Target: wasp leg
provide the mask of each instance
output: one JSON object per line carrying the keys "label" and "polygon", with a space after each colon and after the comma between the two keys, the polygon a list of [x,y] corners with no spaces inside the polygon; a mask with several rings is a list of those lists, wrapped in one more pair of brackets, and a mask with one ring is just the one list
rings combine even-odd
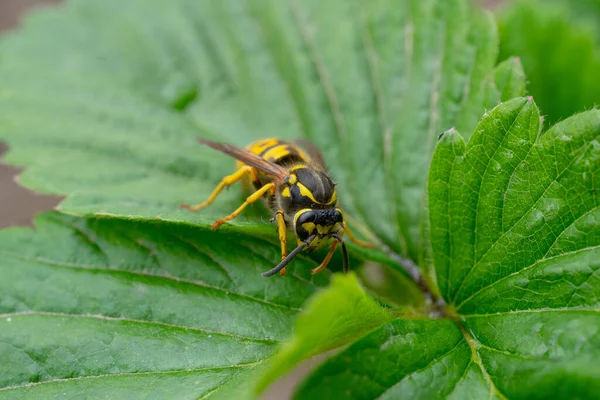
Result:
{"label": "wasp leg", "polygon": [[269,191],[274,192],[276,185],[272,182],[265,185],[254,193],[247,197],[246,201],[231,214],[216,221],[212,224],[212,229],[215,230],[222,224],[235,218],[243,211],[246,206],[255,202],[260,199],[263,195]]}
{"label": "wasp leg", "polygon": [[245,165],[238,169],[234,173],[223,178],[216,188],[214,190],[207,200],[200,204],[195,205],[181,204],[180,207],[185,208],[191,211],[197,211],[211,204],[222,190],[227,187],[242,179],[245,175],[249,174],[251,178],[255,178],[255,173],[253,168],[249,166]]}
{"label": "wasp leg", "polygon": [[325,258],[322,262],[318,267],[311,270],[311,274],[316,274],[326,268],[332,257],[335,252],[336,249],[339,242],[336,239],[333,243],[329,252]]}
{"label": "wasp leg", "polygon": [[361,240],[355,237],[348,227],[345,221],[344,221],[343,225],[344,233],[346,233],[347,234],[349,239],[354,243],[362,247],[369,248],[374,248],[375,246],[374,244],[364,241]]}
{"label": "wasp leg", "polygon": [[[277,222],[277,228],[281,249],[282,260],[286,258],[287,254],[286,241],[287,243],[287,227],[286,222],[284,217],[284,213],[281,209],[276,212],[275,218]],[[285,267],[279,271],[281,276],[285,275],[286,269]]]}

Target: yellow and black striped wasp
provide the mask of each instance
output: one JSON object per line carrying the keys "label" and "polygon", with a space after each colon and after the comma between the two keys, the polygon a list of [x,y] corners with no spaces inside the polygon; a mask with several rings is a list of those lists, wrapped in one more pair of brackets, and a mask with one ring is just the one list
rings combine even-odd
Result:
{"label": "yellow and black striped wasp", "polygon": [[[373,247],[372,244],[360,241],[349,231],[341,209],[336,207],[337,199],[335,185],[326,171],[324,160],[317,148],[308,141],[287,142],[277,139],[265,139],[252,143],[245,149],[226,144],[198,138],[199,142],[231,156],[237,160],[235,172],[223,178],[206,201],[197,205],[182,204],[181,206],[195,212],[211,204],[223,189],[245,178],[249,178],[255,190],[242,205],[229,215],[218,220],[211,227],[216,230],[222,224],[235,218],[249,205],[264,197],[275,215],[271,221],[276,220],[279,239],[281,246],[282,261],[274,268],[264,273],[263,276],[271,276],[279,272],[284,276],[286,267],[292,259],[302,251],[313,251],[329,240],[333,239],[330,251],[320,265],[311,271],[313,275],[326,268],[339,243],[342,247],[344,272],[348,271],[348,256],[343,237],[344,232],[354,242],[365,247]],[[287,255],[287,227],[292,227],[299,246]]]}

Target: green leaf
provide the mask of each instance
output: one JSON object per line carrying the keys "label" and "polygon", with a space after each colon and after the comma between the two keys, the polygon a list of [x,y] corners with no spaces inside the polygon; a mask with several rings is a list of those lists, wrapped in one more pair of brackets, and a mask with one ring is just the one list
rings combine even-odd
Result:
{"label": "green leaf", "polygon": [[[501,101],[507,101],[513,98],[523,96],[525,92],[525,80],[523,70],[519,60],[514,57],[501,63],[495,68],[494,73],[487,78],[485,85],[486,104],[495,104]],[[434,234],[435,237],[431,237],[429,222],[429,209],[425,205],[423,223],[421,229],[421,244],[419,261],[425,272],[425,279],[436,297],[441,297],[437,281],[431,246],[431,240],[446,241],[447,237]],[[431,162],[431,168],[437,169],[433,176],[440,176],[446,179],[452,168],[447,157],[440,159],[440,151]],[[456,141],[456,129],[452,128],[444,133],[446,140],[452,140],[454,145],[442,151],[451,151],[454,146],[458,147],[452,151],[462,151],[462,141]],[[441,182],[440,186],[432,189],[442,192],[434,194],[434,197],[446,198],[448,187],[447,182]],[[444,205],[436,202],[432,207],[444,207]],[[437,260],[439,264],[442,260]]]}
{"label": "green leaf", "polygon": [[[236,228],[216,231],[157,221],[130,221],[112,218],[84,219],[55,214],[43,214],[37,221],[37,232],[22,228],[0,231],[0,356],[5,362],[0,381],[0,397],[46,398],[54,393],[63,395],[83,391],[103,397],[141,396],[139,388],[167,397],[254,398],[253,394],[304,358],[347,343],[388,320],[390,316],[361,289],[354,274],[334,280],[332,288],[320,293],[308,303],[308,309],[297,321],[296,338],[284,346],[272,363],[263,362],[278,349],[278,343],[290,336],[294,319],[307,298],[329,279],[327,273],[311,276],[309,270],[317,265],[302,255],[290,268],[289,277],[266,279],[259,275],[278,261],[279,246]],[[232,252],[232,243],[246,251],[238,253]]]}
{"label": "green leaf", "polygon": [[[490,250],[504,252],[506,248],[497,249],[496,242],[504,230],[514,220],[507,214],[515,207],[505,203],[510,192],[505,195],[505,189],[512,180],[513,174],[528,154],[539,132],[539,117],[534,103],[526,98],[502,104],[483,120],[466,148],[459,134],[450,132],[438,147],[436,158],[437,169],[433,169],[430,178],[430,200],[431,232],[434,257],[440,289],[447,303],[453,303],[468,278],[482,278],[481,274],[470,277],[470,272],[479,272],[479,262]],[[492,279],[491,274],[482,279]],[[540,162],[539,169],[545,168]]]}
{"label": "green leaf", "polygon": [[508,312],[482,316],[467,316],[463,318],[465,325],[474,335],[473,344],[485,369],[500,392],[510,399],[546,399],[550,398],[563,399],[595,399],[600,391],[600,370],[597,360],[600,355],[600,336],[597,329],[600,324],[600,310],[597,304],[588,304],[589,309],[579,310],[566,304],[564,309],[544,309]]}
{"label": "green leaf", "polygon": [[[594,177],[600,166],[597,140],[600,130],[600,112],[592,111],[575,116],[559,124],[540,137],[540,117],[532,99],[517,99],[499,106],[483,120],[463,151],[460,136],[442,140],[436,154],[444,168],[432,172],[430,179],[431,197],[430,201],[433,250],[441,290],[447,302],[453,304],[458,312],[467,314],[532,308],[555,307],[568,300],[574,292],[570,284],[594,274],[600,236],[597,220],[599,211]],[[584,304],[593,299],[593,291],[584,296],[585,291],[582,287],[581,297],[575,296],[571,305]],[[549,277],[559,272],[560,280]]]}
{"label": "green leaf", "polygon": [[600,372],[597,362],[600,350],[600,336],[597,328],[600,321],[598,310],[577,311],[573,310],[562,312],[543,311],[521,314],[494,315],[484,318],[467,317],[466,326],[477,333],[476,339],[449,320],[395,320],[371,333],[330,359],[310,376],[297,391],[295,399],[328,399],[341,397],[356,399],[498,399],[591,399],[596,398],[600,388],[599,380]]}
{"label": "green leaf", "polygon": [[540,113],[531,98],[519,98],[501,104],[484,117],[467,144],[456,130],[447,131],[440,139],[433,157],[428,186],[431,250],[441,294],[447,305],[438,305],[436,312],[403,316],[366,335],[323,364],[306,379],[296,393],[298,399],[324,399],[342,397],[361,399],[477,399],[486,398],[509,399],[595,399],[600,391],[600,369],[597,365],[600,349],[600,207],[595,177],[600,173],[600,111],[591,111],[571,117],[540,136]]}
{"label": "green leaf", "polygon": [[[0,136],[11,145],[6,161],[27,168],[19,182],[41,192],[67,195],[59,209],[69,213],[146,217],[206,224],[238,207],[240,190],[224,194],[211,207],[196,214],[178,209],[181,202],[194,203],[204,200],[222,176],[232,171],[233,161],[195,142],[196,135],[244,146],[256,139],[273,136],[285,139],[305,137],[315,142],[323,151],[340,190],[340,199],[358,230],[374,234],[395,251],[416,259],[427,169],[437,134],[453,126],[470,133],[485,109],[514,92],[519,76],[502,83],[493,67],[498,52],[495,27],[490,15],[462,0],[438,1],[323,1],[172,1],[144,0],[95,2],[72,0],[63,8],[39,12],[29,18],[20,33],[6,38],[0,44]],[[233,223],[243,224],[248,214]]]}
{"label": "green leaf", "polygon": [[550,0],[550,2],[558,4],[564,7],[568,7],[573,16],[589,23],[591,23],[590,28],[600,35],[600,28],[597,24],[597,18],[600,14],[600,0],[585,0],[574,2],[566,0]]}
{"label": "green leaf", "polygon": [[391,320],[391,314],[383,309],[360,288],[358,281],[354,275],[335,276],[330,288],[312,297],[306,305],[306,309],[298,316],[293,339],[285,344],[271,361],[265,374],[256,390],[261,391],[277,378],[288,372],[291,368],[302,360],[329,350],[352,342],[369,331]]}
{"label": "green leaf", "polygon": [[494,105],[502,101],[507,101],[517,97],[525,96],[525,74],[522,66],[518,58],[510,58],[497,65],[492,75],[488,76],[486,83],[487,87],[486,100],[485,104]]}
{"label": "green leaf", "polygon": [[[56,395],[69,397],[85,391],[98,397],[142,397],[150,394],[170,398],[197,398],[215,391],[232,379],[250,373],[275,351],[278,343],[290,335],[293,320],[304,301],[318,290],[308,270],[317,264],[301,256],[290,268],[289,276],[266,280],[259,273],[272,267],[280,257],[276,245],[232,230],[215,232],[183,225],[103,219],[81,219],[55,214],[45,214],[37,219],[37,231],[21,228],[0,231],[0,357],[0,398],[47,398]],[[243,255],[232,252],[230,242],[245,248]],[[320,285],[327,281],[326,273],[313,277]]]}
{"label": "green leaf", "polygon": [[589,109],[600,102],[600,84],[597,78],[597,72],[600,68],[600,30],[598,26],[600,15],[600,4],[597,0],[585,1],[550,0],[520,0],[512,2],[499,13],[500,49],[500,59],[516,56],[522,60],[528,80],[528,90],[535,98],[542,112],[551,123],[567,118],[574,113]]}
{"label": "green leaf", "polygon": [[451,398],[453,393],[456,399],[465,398],[489,398],[489,388],[477,367],[471,364],[469,346],[458,328],[453,322],[446,320],[395,320],[371,333],[331,359],[324,365],[316,370],[302,385],[296,395],[297,399],[328,399],[340,397],[358,399],[399,399],[403,398],[420,399]]}

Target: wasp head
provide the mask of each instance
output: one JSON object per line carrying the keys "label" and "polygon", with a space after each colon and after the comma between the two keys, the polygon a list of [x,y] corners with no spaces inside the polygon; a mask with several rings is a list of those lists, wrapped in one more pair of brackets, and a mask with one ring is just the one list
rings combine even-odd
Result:
{"label": "wasp head", "polygon": [[294,230],[299,241],[304,241],[310,236],[315,235],[315,238],[307,249],[307,252],[318,248],[323,241],[329,239],[332,235],[337,234],[343,229],[343,215],[340,209],[334,208],[328,209],[303,209],[297,212],[294,217]]}

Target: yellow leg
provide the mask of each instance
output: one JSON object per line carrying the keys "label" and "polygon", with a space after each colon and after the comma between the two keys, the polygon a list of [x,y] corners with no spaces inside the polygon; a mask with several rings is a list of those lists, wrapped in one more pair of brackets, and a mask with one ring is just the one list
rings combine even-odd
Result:
{"label": "yellow leg", "polygon": [[362,247],[369,248],[374,248],[375,246],[374,244],[360,240],[360,239],[356,238],[347,226],[346,222],[344,222],[343,225],[344,231],[348,236],[349,239],[354,243]]}
{"label": "yellow leg", "polygon": [[200,204],[195,205],[181,204],[180,207],[185,208],[191,211],[197,211],[211,204],[222,190],[227,187],[242,179],[247,174],[253,177],[254,171],[252,167],[246,165],[241,167],[237,171],[230,175],[224,177],[207,200]]}
{"label": "yellow leg", "polygon": [[247,197],[246,201],[232,213],[229,215],[216,221],[212,224],[212,229],[215,230],[222,224],[235,218],[242,212],[247,205],[255,202],[260,199],[263,195],[269,191],[274,191],[276,186],[275,183],[268,183],[254,193]]}
{"label": "yellow leg", "polygon": [[[287,229],[286,222],[284,217],[284,213],[282,210],[278,210],[275,217],[277,222],[277,227],[281,249],[282,261],[287,255],[287,249],[286,245],[287,239]],[[279,271],[281,276],[285,275],[286,267]]]}
{"label": "yellow leg", "polygon": [[335,240],[332,245],[330,251],[327,255],[323,261],[318,267],[311,270],[311,274],[315,274],[321,271],[326,268],[332,257],[336,249],[338,244],[338,240]]}

